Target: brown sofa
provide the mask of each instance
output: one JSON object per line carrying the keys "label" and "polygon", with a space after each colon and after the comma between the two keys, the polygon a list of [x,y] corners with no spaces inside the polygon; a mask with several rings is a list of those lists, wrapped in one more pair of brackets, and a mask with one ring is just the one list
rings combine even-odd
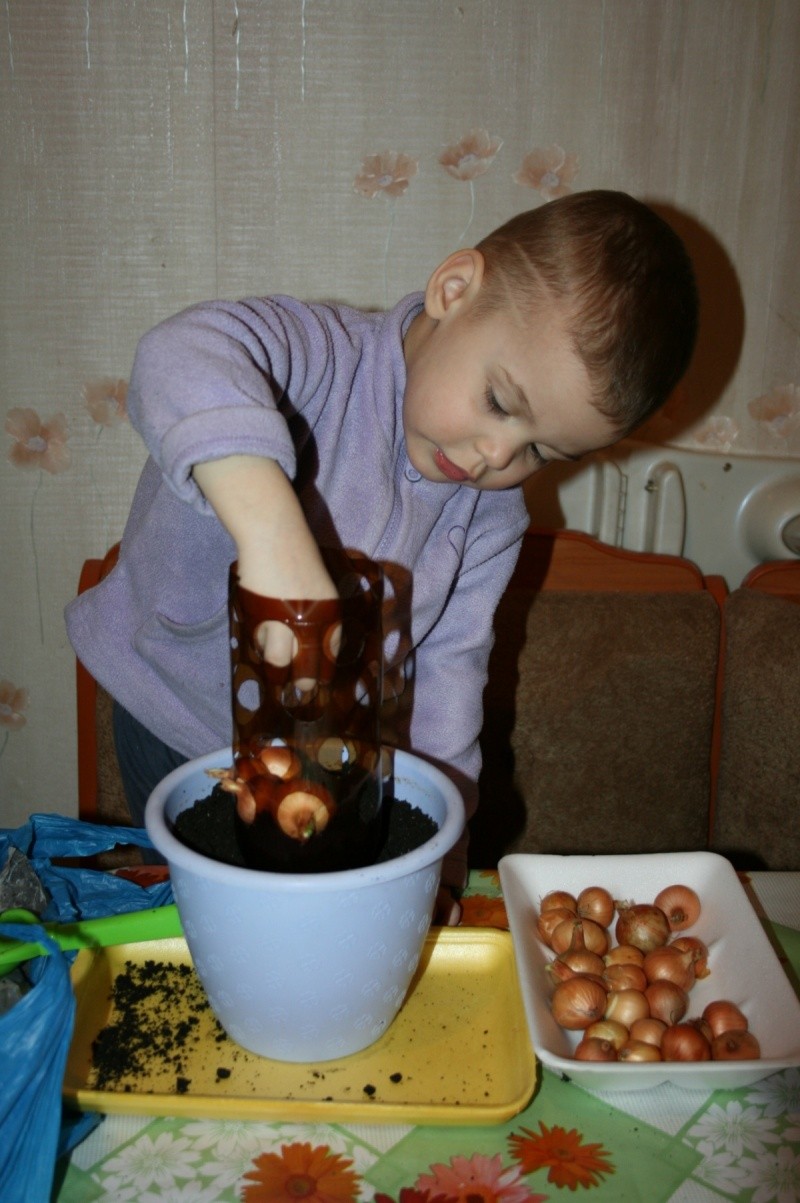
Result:
{"label": "brown sofa", "polygon": [[506,852],[619,853],[711,849],[727,854],[738,868],[800,869],[800,566],[795,561],[760,569],[730,595],[721,578],[705,577],[686,560],[620,551],[573,532],[530,531],[514,578],[498,611],[485,704],[480,808],[472,826],[472,864],[490,867]]}
{"label": "brown sofa", "polygon": [[[800,563],[764,566],[730,595],[720,577],[705,577],[686,559],[621,551],[575,532],[529,531],[515,575],[498,611],[485,702],[480,810],[471,824],[471,864],[492,867],[505,852],[613,853],[714,849],[729,856],[739,868],[800,869]],[[109,699],[80,665],[77,670],[80,817],[123,824],[128,816],[112,746]],[[89,588],[114,565],[116,548],[103,559],[86,561],[78,588]]]}

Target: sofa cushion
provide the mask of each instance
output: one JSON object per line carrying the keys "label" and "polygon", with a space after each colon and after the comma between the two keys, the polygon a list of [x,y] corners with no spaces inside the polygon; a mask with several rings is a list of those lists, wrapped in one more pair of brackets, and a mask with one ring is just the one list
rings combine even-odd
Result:
{"label": "sofa cushion", "polygon": [[800,870],[800,604],[745,588],[733,591],[725,604],[725,686],[722,705],[721,757],[712,846],[729,857],[741,868]]}
{"label": "sofa cushion", "polygon": [[720,621],[718,604],[708,592],[664,593],[563,592],[510,589],[499,607],[486,694],[480,807],[472,826],[472,864],[486,867],[509,851],[561,853],[627,853],[706,848],[708,840],[711,741],[714,713]]}

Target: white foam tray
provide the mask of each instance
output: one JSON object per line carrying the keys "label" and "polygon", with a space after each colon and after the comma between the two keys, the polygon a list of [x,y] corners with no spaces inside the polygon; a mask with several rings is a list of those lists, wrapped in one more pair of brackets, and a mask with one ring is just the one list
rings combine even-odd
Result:
{"label": "white foam tray", "polygon": [[[729,861],[717,854],[701,852],[606,856],[571,856],[512,854],[500,859],[499,872],[513,940],[527,1020],[533,1046],[542,1063],[562,1076],[594,1090],[635,1091],[669,1083],[689,1089],[731,1089],[752,1084],[781,1069],[800,1065],[800,1003]],[[730,999],[742,1009],[761,1046],[761,1059],[742,1061],[617,1063],[576,1061],[572,1053],[583,1033],[564,1031],[552,1018],[549,1002],[553,987],[544,965],[555,955],[539,938],[536,926],[541,898],[551,890],[564,889],[574,894],[591,885],[603,885],[615,898],[650,903],[664,886],[677,883],[689,885],[699,894],[703,908],[697,924],[685,934],[698,935],[708,946],[710,975],[696,982],[691,992],[688,1017],[698,1016],[711,999]]]}

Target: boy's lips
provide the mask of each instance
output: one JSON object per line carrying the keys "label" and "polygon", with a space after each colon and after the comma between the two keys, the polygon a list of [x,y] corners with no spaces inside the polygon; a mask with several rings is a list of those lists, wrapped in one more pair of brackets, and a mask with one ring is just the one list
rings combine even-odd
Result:
{"label": "boy's lips", "polygon": [[434,453],[434,460],[439,470],[449,479],[455,482],[460,483],[470,479],[469,474],[448,459],[441,449],[437,447]]}

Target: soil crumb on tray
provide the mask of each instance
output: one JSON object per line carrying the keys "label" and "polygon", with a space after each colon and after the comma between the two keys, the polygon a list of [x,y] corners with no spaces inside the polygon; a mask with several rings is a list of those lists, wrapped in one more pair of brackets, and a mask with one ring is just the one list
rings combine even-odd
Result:
{"label": "soil crumb on tray", "polygon": [[[128,1079],[121,1089],[130,1091],[132,1082],[152,1074],[163,1076],[166,1089],[185,1094],[190,1089],[191,1079],[185,1075],[187,1059],[201,1043],[200,1022],[209,1008],[205,993],[193,969],[188,965],[171,965],[147,959],[141,966],[129,960],[114,980],[112,993],[113,1017],[97,1036],[92,1047],[93,1074],[92,1087],[97,1090],[119,1085],[121,1079]],[[170,1011],[176,997],[182,1001],[180,1018],[170,1018]],[[214,1020],[215,1028],[227,1039],[219,1024]]]}
{"label": "soil crumb on tray", "polygon": [[[236,828],[235,799],[217,784],[209,796],[196,802],[178,815],[174,828],[175,836],[193,850],[223,863],[244,867],[246,863],[237,839]],[[403,800],[387,795],[382,803],[383,831],[376,863],[382,863],[412,851],[429,840],[439,830],[433,819],[418,808]]]}

